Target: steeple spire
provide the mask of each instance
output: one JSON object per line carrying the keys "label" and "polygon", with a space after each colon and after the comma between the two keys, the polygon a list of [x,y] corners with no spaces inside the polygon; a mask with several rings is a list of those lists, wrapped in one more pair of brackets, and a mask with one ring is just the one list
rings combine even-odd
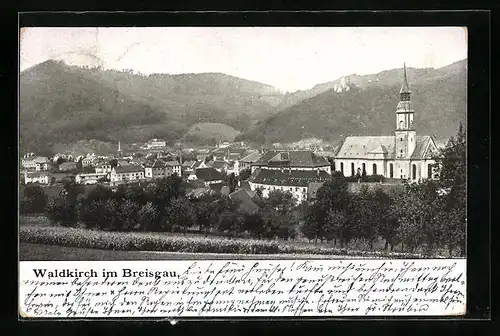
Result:
{"label": "steeple spire", "polygon": [[[404,66],[403,68],[404,72],[403,77],[403,83],[400,92],[400,94],[410,94],[411,92],[409,88],[409,86],[407,78],[406,66],[404,62]],[[403,99],[401,100],[405,100],[407,99]]]}

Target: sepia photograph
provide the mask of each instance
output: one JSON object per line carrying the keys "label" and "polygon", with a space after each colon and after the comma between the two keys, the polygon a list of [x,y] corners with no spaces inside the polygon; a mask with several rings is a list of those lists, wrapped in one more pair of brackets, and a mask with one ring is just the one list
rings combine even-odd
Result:
{"label": "sepia photograph", "polygon": [[27,27],[20,30],[19,75],[19,255],[20,261],[75,261],[226,260],[459,259],[466,258],[467,224],[467,27]]}

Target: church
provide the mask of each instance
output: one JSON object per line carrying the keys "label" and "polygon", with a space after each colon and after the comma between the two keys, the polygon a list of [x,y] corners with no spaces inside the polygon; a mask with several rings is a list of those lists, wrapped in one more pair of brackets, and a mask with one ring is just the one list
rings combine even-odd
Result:
{"label": "church", "polygon": [[414,126],[414,111],[411,100],[411,93],[407,78],[405,64],[403,70],[403,82],[400,92],[400,100],[396,108],[396,126],[393,136],[347,136],[334,159],[335,170],[342,172],[344,176],[363,174],[363,170],[368,175],[382,175],[387,178],[396,179],[404,179],[414,181],[418,181],[437,177],[433,156],[439,152],[432,136],[425,135],[421,136],[417,135]]}

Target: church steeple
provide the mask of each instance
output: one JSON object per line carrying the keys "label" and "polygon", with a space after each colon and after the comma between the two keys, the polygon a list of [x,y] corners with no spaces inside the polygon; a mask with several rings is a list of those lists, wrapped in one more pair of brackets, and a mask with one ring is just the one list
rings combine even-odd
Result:
{"label": "church steeple", "polygon": [[406,66],[404,62],[403,71],[404,69],[403,78],[403,83],[400,91],[401,99],[402,100],[410,100],[410,96],[411,92],[409,86],[407,77]]}
{"label": "church steeple", "polygon": [[406,68],[406,64],[403,65],[403,81],[400,93],[400,100],[396,109],[396,123],[395,138],[396,158],[409,158],[412,154],[416,145],[416,134],[413,123],[414,117],[414,111],[410,97],[411,93],[408,82]]}

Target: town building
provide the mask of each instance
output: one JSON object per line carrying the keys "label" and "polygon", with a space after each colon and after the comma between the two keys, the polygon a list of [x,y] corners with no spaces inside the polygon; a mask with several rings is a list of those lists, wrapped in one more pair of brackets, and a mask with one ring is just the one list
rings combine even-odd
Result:
{"label": "town building", "polygon": [[290,192],[294,196],[298,203],[308,200],[308,192],[311,183],[319,183],[327,181],[331,179],[330,173],[324,170],[297,170],[287,169],[281,170],[262,168],[257,168],[248,180],[248,182],[252,191],[261,190],[262,192],[262,197],[267,198],[272,191]]}
{"label": "town building", "polygon": [[197,168],[195,171],[195,176],[197,180],[200,180],[204,182],[206,186],[208,186],[212,184],[222,184],[223,180],[223,176],[220,172],[215,169],[211,167],[206,167],[208,168]]}
{"label": "town building", "polygon": [[96,173],[101,173],[110,174],[112,169],[112,165],[110,163],[106,162],[100,162],[95,168]]}
{"label": "town building", "polygon": [[433,159],[434,155],[438,154],[438,149],[431,135],[417,136],[414,123],[414,109],[410,98],[411,94],[406,72],[406,68],[404,65],[403,82],[400,92],[400,100],[396,108],[396,125],[394,135],[388,136],[350,136],[345,139],[334,160],[335,169],[345,175],[356,175],[365,172],[369,175],[382,175],[387,178],[402,179],[408,179],[414,181],[437,177],[437,168]]}
{"label": "town building", "polygon": [[88,167],[93,166],[95,162],[97,162],[98,159],[96,155],[95,157],[95,154],[91,154],[82,159],[82,166],[84,167]]}
{"label": "town building", "polygon": [[166,166],[170,167],[173,173],[177,174],[180,178],[182,175],[182,164],[177,161],[173,160],[171,161],[167,161],[165,162]]}
{"label": "town building", "polygon": [[157,138],[149,140],[145,145],[145,148],[148,149],[164,149],[166,146],[166,141],[163,139],[155,139]]}
{"label": "town building", "polygon": [[112,168],[110,176],[111,184],[114,185],[135,181],[136,182],[145,179],[144,173],[144,169],[139,166],[135,166],[129,165],[131,166],[126,166],[116,167]]}
{"label": "town building", "polygon": [[39,171],[45,171],[49,170],[50,166],[50,161],[47,157],[35,156],[37,157],[32,156],[28,158],[22,159],[21,164],[23,168],[30,171],[30,170]]}
{"label": "town building", "polygon": [[107,173],[99,173],[95,172],[97,173],[81,173],[76,175],[75,178],[75,182],[81,184],[88,185],[92,184],[96,184],[102,179],[107,177]]}
{"label": "town building", "polygon": [[49,172],[41,171],[37,171],[35,172],[26,172],[24,175],[24,182],[25,184],[36,183],[40,184],[49,185],[50,184],[52,180],[52,176]]}
{"label": "town building", "polygon": [[253,174],[258,169],[274,170],[309,171],[323,171],[330,175],[331,173],[331,163],[324,157],[315,155],[312,151],[300,150],[271,150],[262,155],[255,163],[251,164],[251,170]]}
{"label": "town building", "polygon": [[172,166],[166,164],[163,160],[157,159],[153,162],[149,162],[144,165],[144,175],[146,179],[155,179],[164,178],[170,176],[174,173]]}
{"label": "town building", "polygon": [[238,167],[240,172],[244,170],[251,169],[251,165],[258,161],[262,156],[261,152],[256,151],[238,160]]}

